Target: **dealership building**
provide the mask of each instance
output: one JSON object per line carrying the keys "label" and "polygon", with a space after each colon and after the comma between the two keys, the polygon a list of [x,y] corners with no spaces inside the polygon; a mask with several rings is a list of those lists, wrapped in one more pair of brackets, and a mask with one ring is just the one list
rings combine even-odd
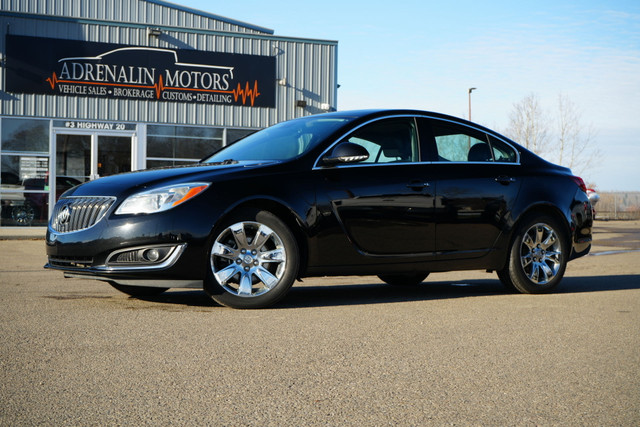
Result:
{"label": "dealership building", "polygon": [[70,186],[106,175],[148,168],[192,163],[254,131],[284,120],[334,110],[337,103],[337,41],[275,36],[273,30],[158,0],[32,0],[28,1],[0,0],[0,28],[5,33],[0,39],[0,227],[43,227],[58,196]]}

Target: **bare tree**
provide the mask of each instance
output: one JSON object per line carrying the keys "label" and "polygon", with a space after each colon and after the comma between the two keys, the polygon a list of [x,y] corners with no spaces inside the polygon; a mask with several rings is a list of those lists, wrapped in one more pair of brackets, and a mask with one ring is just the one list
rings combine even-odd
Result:
{"label": "bare tree", "polygon": [[600,153],[598,149],[593,146],[594,132],[592,124],[583,125],[580,112],[576,106],[567,95],[560,94],[558,98],[557,133],[558,143],[556,147],[557,155],[557,162],[562,165],[571,168],[576,173],[580,174],[592,167]]}
{"label": "bare tree", "polygon": [[532,93],[513,105],[513,109],[510,115],[509,125],[504,134],[510,138],[521,144],[526,148],[540,155],[544,155],[548,150],[549,141],[548,136],[548,121],[539,103],[537,95]]}
{"label": "bare tree", "polygon": [[504,134],[530,150],[558,164],[569,167],[576,173],[581,174],[593,167],[600,153],[598,149],[593,147],[594,133],[592,125],[583,125],[580,111],[567,95],[559,94],[557,112],[552,118],[542,110],[536,94],[531,94],[514,104],[510,117],[509,125]]}

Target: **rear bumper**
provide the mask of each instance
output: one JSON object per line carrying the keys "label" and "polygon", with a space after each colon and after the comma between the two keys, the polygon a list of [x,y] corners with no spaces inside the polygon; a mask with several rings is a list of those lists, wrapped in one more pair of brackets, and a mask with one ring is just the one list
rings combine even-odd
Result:
{"label": "rear bumper", "polygon": [[571,210],[571,224],[572,244],[570,260],[589,254],[593,238],[592,234],[593,220],[593,208],[586,194],[580,190],[577,190]]}

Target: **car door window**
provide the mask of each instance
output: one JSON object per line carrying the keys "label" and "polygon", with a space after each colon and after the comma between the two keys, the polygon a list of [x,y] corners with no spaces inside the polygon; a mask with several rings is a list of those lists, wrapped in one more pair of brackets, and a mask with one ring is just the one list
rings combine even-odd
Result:
{"label": "car door window", "polygon": [[434,134],[439,161],[462,162],[484,162],[493,161],[493,158],[486,134],[473,129],[445,122],[434,121],[432,124],[432,130]]}
{"label": "car door window", "polygon": [[514,148],[502,141],[494,137],[490,136],[489,140],[491,145],[494,159],[497,162],[510,163],[514,163],[518,161],[517,153]]}
{"label": "car door window", "polygon": [[400,118],[384,119],[368,124],[357,130],[346,139],[346,141],[362,146],[369,152],[369,158],[362,163],[382,163],[415,162],[419,161],[419,154],[418,141],[415,123],[413,118],[407,117]]}
{"label": "car door window", "polygon": [[468,127],[448,122],[434,120],[431,124],[432,131],[434,135],[437,152],[437,161],[452,162],[506,162],[510,163],[517,162],[517,153],[511,146],[481,131]]}

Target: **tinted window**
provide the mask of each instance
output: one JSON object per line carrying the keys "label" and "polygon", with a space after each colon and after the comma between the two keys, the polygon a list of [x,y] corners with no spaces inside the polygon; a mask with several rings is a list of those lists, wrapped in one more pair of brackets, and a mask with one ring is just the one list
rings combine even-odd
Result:
{"label": "tinted window", "polygon": [[481,131],[461,125],[445,121],[433,120],[431,126],[434,137],[437,150],[438,161],[464,162],[517,162],[517,155],[514,149],[507,144]]}
{"label": "tinted window", "polygon": [[447,122],[436,121],[432,121],[432,129],[435,139],[439,161],[463,162],[492,161],[491,151],[488,142],[487,135],[482,132],[478,132],[473,129]]}
{"label": "tinted window", "polygon": [[2,151],[37,152],[48,153],[49,149],[49,120],[13,119],[6,118],[2,120],[1,145]]}
{"label": "tinted window", "polygon": [[369,153],[369,158],[364,163],[419,162],[419,153],[417,136],[415,124],[413,118],[393,118],[381,120],[375,122],[364,126],[356,131],[347,138],[347,141],[356,144],[363,146]]}
{"label": "tinted window", "polygon": [[492,147],[494,160],[497,162],[506,162],[513,163],[517,162],[517,154],[515,150],[510,146],[494,137],[490,137],[490,142]]}
{"label": "tinted window", "polygon": [[222,147],[222,141],[223,131],[221,128],[178,126],[156,125],[148,125],[147,130],[147,147],[148,165],[150,160],[155,161],[171,161],[177,159],[184,161],[197,161]]}

